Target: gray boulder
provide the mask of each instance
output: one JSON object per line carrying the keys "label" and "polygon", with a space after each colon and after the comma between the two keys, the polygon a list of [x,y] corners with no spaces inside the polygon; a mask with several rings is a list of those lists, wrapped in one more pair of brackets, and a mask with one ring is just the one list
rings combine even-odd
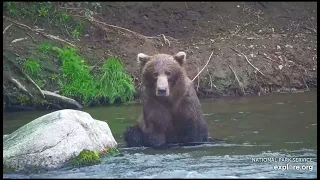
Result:
{"label": "gray boulder", "polygon": [[93,119],[88,113],[76,110],[65,109],[53,112],[38,118],[25,125],[7,136],[3,137],[3,165],[10,168],[18,171],[23,170],[29,170],[29,168],[53,169],[61,167],[69,160],[73,157],[78,155],[84,149],[100,152],[109,148],[115,148],[117,144],[107,123],[105,122]]}

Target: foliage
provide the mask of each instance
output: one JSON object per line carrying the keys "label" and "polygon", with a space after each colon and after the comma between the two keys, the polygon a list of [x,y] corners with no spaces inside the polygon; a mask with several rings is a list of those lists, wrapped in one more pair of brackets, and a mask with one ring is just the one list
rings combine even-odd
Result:
{"label": "foliage", "polygon": [[61,49],[57,47],[53,47],[52,49],[58,52],[62,63],[61,85],[60,83],[63,95],[70,97],[79,97],[86,103],[90,100],[88,99],[95,97],[95,89],[93,81],[93,77],[90,75],[88,67],[86,61],[81,57],[77,55],[76,49],[68,47]]}
{"label": "foliage", "polygon": [[29,74],[34,75],[38,75],[40,71],[40,65],[38,61],[33,59],[29,59],[25,61],[24,66],[24,70]]}
{"label": "foliage", "polygon": [[123,66],[120,60],[114,57],[111,57],[106,60],[102,68],[102,73],[96,77],[92,76],[90,73],[86,60],[79,56],[76,49],[68,47],[61,49],[57,47],[53,47],[52,49],[58,52],[60,58],[62,62],[62,71],[60,85],[63,95],[70,97],[79,97],[83,102],[85,104],[89,103],[90,100],[95,99],[104,98],[108,100],[110,104],[113,104],[118,97],[122,103],[124,102],[132,100],[135,91],[132,79],[129,75],[127,75]]}
{"label": "foliage", "polygon": [[52,44],[50,42],[46,41],[42,43],[39,47],[40,52],[45,53],[52,49]]}
{"label": "foliage", "polygon": [[79,21],[75,27],[75,28],[72,32],[72,37],[77,39],[82,34],[84,30],[83,23],[82,21]]}
{"label": "foliage", "polygon": [[104,63],[102,68],[103,74],[99,79],[98,84],[98,88],[102,90],[98,92],[101,93],[97,96],[103,96],[101,97],[109,98],[110,103],[113,103],[116,98],[120,98],[121,101],[124,102],[132,100],[135,91],[132,79],[129,75],[126,74],[122,64],[120,60],[115,57],[109,57]]}
{"label": "foliage", "polygon": [[116,148],[108,148],[104,150],[100,153],[102,157],[111,156],[115,156],[120,154],[118,149]]}
{"label": "foliage", "polygon": [[81,151],[79,155],[73,158],[72,158],[70,162],[71,166],[75,167],[79,167],[84,166],[97,164],[101,162],[101,160],[99,154],[96,152],[85,149]]}
{"label": "foliage", "polygon": [[3,11],[8,15],[11,15],[17,18],[22,18],[29,17],[34,19],[38,17],[45,17],[49,15],[53,14],[54,10],[53,3],[51,2],[5,2],[4,5],[7,11]]}
{"label": "foliage", "polygon": [[83,22],[81,21],[74,20],[69,12],[65,9],[59,8],[52,2],[4,2],[4,14],[15,18],[22,19],[30,20],[30,24],[31,23],[35,24],[37,21],[41,21],[41,24],[46,23],[50,23],[48,24],[55,23],[59,27],[60,27],[69,34],[68,29],[71,28],[72,30],[71,36],[74,38],[79,38],[83,33]]}

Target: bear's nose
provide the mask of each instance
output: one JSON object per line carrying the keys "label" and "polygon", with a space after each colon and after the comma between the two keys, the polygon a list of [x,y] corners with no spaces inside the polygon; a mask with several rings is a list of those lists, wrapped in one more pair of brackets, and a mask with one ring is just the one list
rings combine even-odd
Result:
{"label": "bear's nose", "polygon": [[158,88],[158,94],[159,96],[163,96],[166,95],[166,88]]}

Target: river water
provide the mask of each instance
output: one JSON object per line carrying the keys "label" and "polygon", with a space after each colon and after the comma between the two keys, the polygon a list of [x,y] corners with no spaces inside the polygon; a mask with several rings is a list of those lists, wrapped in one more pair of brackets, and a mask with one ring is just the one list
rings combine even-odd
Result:
{"label": "river water", "polygon": [[[223,143],[190,147],[179,147],[163,150],[155,150],[148,148],[126,148],[123,144],[122,134],[127,126],[133,124],[141,111],[141,105],[136,105],[109,107],[103,107],[83,110],[91,114],[93,118],[107,121],[116,140],[119,144],[120,152],[125,155],[118,157],[105,158],[101,164],[87,167],[71,169],[63,169],[37,174],[4,174],[3,178],[282,178],[317,178],[317,92],[311,92],[288,94],[273,94],[257,97],[225,98],[202,101],[203,110],[207,120],[209,131],[211,137],[226,140]],[[49,112],[24,112],[4,114],[4,134],[10,133],[34,119]]]}

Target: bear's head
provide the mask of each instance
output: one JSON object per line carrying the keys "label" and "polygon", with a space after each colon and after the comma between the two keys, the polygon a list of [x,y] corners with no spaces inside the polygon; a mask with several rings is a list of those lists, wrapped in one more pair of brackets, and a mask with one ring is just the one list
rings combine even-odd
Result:
{"label": "bear's head", "polygon": [[184,81],[184,77],[185,73],[183,66],[186,60],[186,52],[179,52],[175,55],[161,54],[156,54],[151,56],[141,53],[137,54],[137,60],[141,70],[142,85],[144,86],[144,90],[150,95],[160,97],[166,97],[170,96],[171,91],[175,88],[178,90],[185,87],[180,87]]}

